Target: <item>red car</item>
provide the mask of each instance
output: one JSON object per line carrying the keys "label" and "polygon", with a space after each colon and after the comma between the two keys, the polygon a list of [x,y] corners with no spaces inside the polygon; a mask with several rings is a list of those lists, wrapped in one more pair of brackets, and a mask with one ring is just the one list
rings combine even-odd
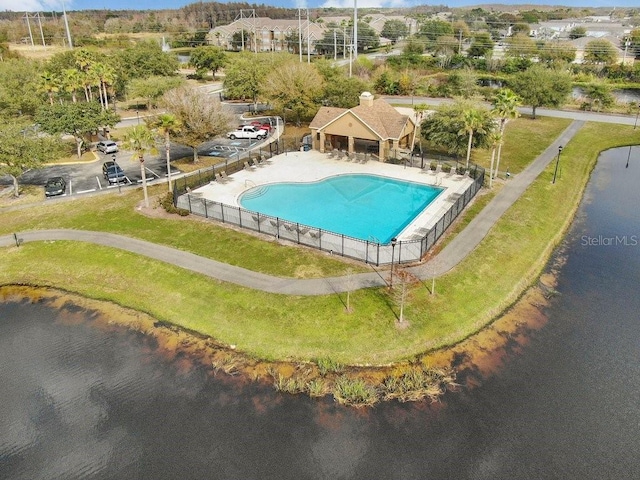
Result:
{"label": "red car", "polygon": [[249,124],[263,130],[265,130],[269,133],[272,129],[272,128],[271,124],[267,122],[257,121],[253,121]]}

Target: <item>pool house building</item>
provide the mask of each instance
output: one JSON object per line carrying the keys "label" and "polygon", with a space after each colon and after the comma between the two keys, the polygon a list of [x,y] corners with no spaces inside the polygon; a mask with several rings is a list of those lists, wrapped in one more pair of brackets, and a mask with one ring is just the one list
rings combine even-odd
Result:
{"label": "pool house building", "polygon": [[384,161],[388,158],[396,156],[397,150],[409,148],[416,128],[416,123],[410,116],[402,114],[383,99],[376,99],[370,92],[363,92],[360,96],[360,104],[354,108],[348,109],[322,106],[310,124],[312,140],[312,148],[322,153],[333,150],[340,150],[352,155],[358,152],[371,153],[377,156],[380,161]]}

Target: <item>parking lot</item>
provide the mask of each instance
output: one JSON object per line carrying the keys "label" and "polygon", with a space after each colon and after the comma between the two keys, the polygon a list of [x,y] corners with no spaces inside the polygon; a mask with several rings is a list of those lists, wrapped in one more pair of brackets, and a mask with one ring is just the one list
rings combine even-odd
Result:
{"label": "parking lot", "polygon": [[[65,195],[75,195],[118,188],[120,189],[141,183],[140,163],[134,152],[121,150],[116,153],[106,154],[94,149],[95,160],[88,162],[82,162],[48,166],[41,169],[29,171],[21,176],[20,183],[27,185],[44,185],[49,178],[56,177],[61,177],[65,180],[67,185]],[[251,149],[257,148],[262,144],[268,143],[276,132],[275,127],[268,138],[261,141],[245,139],[237,139],[233,140],[222,137],[218,137],[211,141],[203,143],[198,149],[198,155],[203,156],[215,157],[229,161]],[[147,180],[150,183],[167,178],[166,160],[163,148],[159,148],[160,152],[154,155],[146,154],[144,163]],[[110,184],[104,176],[102,167],[104,163],[110,161],[115,161],[124,172],[126,179],[122,182]],[[171,150],[171,160],[192,156],[193,152],[191,148],[173,143]],[[1,177],[0,185],[10,185],[11,181],[9,177]],[[172,166],[171,175],[176,176],[182,174],[180,170]],[[275,126],[278,121],[275,117],[264,117],[265,121],[272,122]],[[238,124],[243,123],[242,119],[238,119]],[[281,123],[277,128],[282,129]]]}

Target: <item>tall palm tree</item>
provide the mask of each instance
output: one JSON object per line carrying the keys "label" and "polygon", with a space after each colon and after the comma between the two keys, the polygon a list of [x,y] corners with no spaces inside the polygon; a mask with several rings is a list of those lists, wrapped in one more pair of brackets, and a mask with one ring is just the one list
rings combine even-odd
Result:
{"label": "tall palm tree", "polygon": [[153,153],[155,150],[155,139],[152,133],[147,127],[146,125],[136,125],[125,135],[123,145],[124,149],[134,151],[134,158],[138,159],[140,163],[141,175],[143,187],[145,207],[149,208],[149,202],[147,189],[146,174],[144,163],[144,155],[147,153]]}
{"label": "tall palm tree", "polygon": [[492,149],[491,156],[489,178],[489,187],[491,190],[492,186],[493,172],[494,162],[496,155],[496,150],[502,142],[502,132],[499,130],[493,130],[489,135],[489,142]]}
{"label": "tall palm tree", "polygon": [[148,122],[148,126],[153,130],[154,130],[163,137],[165,149],[168,180],[169,192],[173,191],[172,187],[171,172],[170,159],[171,137],[179,132],[182,128],[182,124],[178,118],[175,115],[167,113],[163,113],[152,119]]}
{"label": "tall palm tree", "polygon": [[464,133],[468,134],[468,142],[466,160],[466,168],[469,167],[471,151],[474,133],[485,133],[484,126],[484,119],[481,111],[476,108],[472,107],[464,111],[463,116],[463,128],[459,133],[460,136]]}
{"label": "tall palm tree", "polygon": [[92,65],[95,63],[94,55],[90,52],[84,49],[79,50],[74,52],[75,66],[82,74],[82,79],[86,101],[89,101],[93,99],[91,88],[97,84],[95,76],[91,70]]}
{"label": "tall palm tree", "polygon": [[[521,104],[521,98],[509,89],[503,88],[498,91],[494,97],[492,113],[500,119],[500,125],[499,129],[501,134],[504,134],[505,127],[508,120],[518,118],[520,115],[518,108]],[[502,141],[498,144],[497,161],[495,172],[497,174],[499,167],[501,156]]]}
{"label": "tall palm tree", "polygon": [[411,147],[412,154],[414,149],[417,132],[420,124],[423,118],[425,113],[429,108],[426,103],[421,103],[420,104],[416,104],[413,108],[416,121],[415,126],[413,133]]}
{"label": "tall palm tree", "polygon": [[64,91],[71,95],[73,103],[77,103],[76,91],[84,87],[83,82],[81,76],[81,72],[74,68],[70,68],[63,71],[63,77],[62,82]]}
{"label": "tall palm tree", "polygon": [[113,83],[115,76],[113,68],[106,64],[97,62],[92,64],[89,70],[95,78],[97,78],[98,82],[99,98],[104,111],[109,109],[107,86]]}

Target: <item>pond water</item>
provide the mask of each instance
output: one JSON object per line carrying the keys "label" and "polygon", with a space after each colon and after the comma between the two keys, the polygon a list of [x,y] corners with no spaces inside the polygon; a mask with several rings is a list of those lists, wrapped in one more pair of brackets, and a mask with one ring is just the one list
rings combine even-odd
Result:
{"label": "pond water", "polygon": [[506,350],[503,369],[475,386],[446,394],[441,403],[388,403],[362,410],[340,407],[329,398],[320,400],[277,394],[269,387],[222,375],[213,377],[186,358],[164,359],[149,338],[116,328],[98,328],[90,322],[94,315],[70,305],[56,310],[46,302],[7,300],[0,307],[0,478],[5,479],[139,479],[517,479],[640,479],[640,437],[638,433],[640,413],[640,296],[636,294],[640,277],[640,189],[640,147],[631,151],[629,166],[625,169],[629,148],[605,152],[596,168],[577,218],[559,256],[565,260],[559,276],[558,295],[545,311],[549,320],[542,329],[531,333],[527,347]]}

